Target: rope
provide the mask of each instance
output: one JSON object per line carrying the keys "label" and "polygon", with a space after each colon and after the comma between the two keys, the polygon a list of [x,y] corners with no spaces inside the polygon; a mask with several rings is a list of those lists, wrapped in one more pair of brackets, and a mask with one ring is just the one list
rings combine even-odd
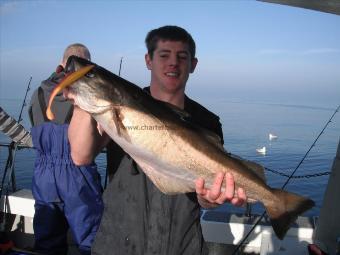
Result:
{"label": "rope", "polygon": [[[283,190],[299,168],[311,150],[313,148],[320,137],[324,132],[324,131],[332,120],[338,111],[339,111],[340,105],[339,105],[334,112],[330,118],[326,123],[324,127],[316,138],[299,163],[294,170],[288,177],[288,178],[281,188]],[[241,247],[243,245],[250,235],[266,214],[266,212],[265,210],[250,230],[247,234],[241,241],[237,246],[233,252],[232,255],[236,255],[239,250]]]}
{"label": "rope", "polygon": [[330,172],[328,171],[316,173],[315,174],[301,175],[291,176],[290,178],[290,175],[265,167],[265,171],[266,170],[275,174],[279,175],[283,177],[294,179],[311,178],[316,177],[328,175],[330,175]]}

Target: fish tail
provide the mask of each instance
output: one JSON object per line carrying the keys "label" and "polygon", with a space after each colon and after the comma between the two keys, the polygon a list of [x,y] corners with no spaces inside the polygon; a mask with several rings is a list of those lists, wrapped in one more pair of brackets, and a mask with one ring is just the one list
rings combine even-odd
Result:
{"label": "fish tail", "polygon": [[272,226],[275,233],[279,239],[283,239],[291,224],[296,220],[299,215],[313,207],[315,205],[313,200],[282,190],[276,189],[272,189],[273,192],[276,198],[275,201],[270,201],[265,204],[266,210],[269,217],[271,221]]}

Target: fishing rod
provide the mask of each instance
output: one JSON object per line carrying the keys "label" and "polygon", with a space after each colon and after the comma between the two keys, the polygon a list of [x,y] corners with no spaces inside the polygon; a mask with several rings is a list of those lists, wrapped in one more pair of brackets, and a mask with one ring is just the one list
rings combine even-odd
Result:
{"label": "fishing rod", "polygon": [[[6,164],[1,184],[0,191],[0,198],[1,198],[4,187],[5,179],[6,178],[8,169],[9,169],[8,176],[9,174],[9,181],[8,183],[12,183],[12,190],[15,191],[16,189],[16,183],[15,178],[14,167],[16,152],[18,148],[18,143],[16,142],[12,142],[8,148],[9,150],[8,154],[9,153]],[[23,101],[21,107],[19,117],[17,123],[18,125],[22,120],[22,114],[23,110],[26,105],[26,100],[28,92],[30,89],[30,85],[32,80],[32,76],[31,76],[28,83]],[[8,192],[8,189],[6,189],[6,192]],[[9,184],[6,186],[8,187],[10,185]]]}
{"label": "fishing rod", "polygon": [[121,75],[121,70],[123,57],[121,57],[120,62],[120,64],[118,76],[120,77],[121,76],[120,73]]}
{"label": "fishing rod", "polygon": [[30,85],[32,80],[32,76],[31,76],[28,83],[25,94],[21,108],[19,116],[18,123],[20,123],[23,119],[21,118],[23,110],[23,109],[26,105],[26,100],[28,92],[30,89]]}
{"label": "fishing rod", "polygon": [[[290,175],[286,181],[282,186],[281,189],[283,190],[292,178],[305,159],[320,137],[324,132],[327,127],[334,117],[339,110],[340,108],[340,104],[335,110],[318,135],[312,144],[307,151],[298,164],[294,170]],[[236,254],[247,239],[266,214],[266,212],[265,210],[262,214],[252,227],[247,234],[237,246],[233,252],[232,255],[236,255]]]}

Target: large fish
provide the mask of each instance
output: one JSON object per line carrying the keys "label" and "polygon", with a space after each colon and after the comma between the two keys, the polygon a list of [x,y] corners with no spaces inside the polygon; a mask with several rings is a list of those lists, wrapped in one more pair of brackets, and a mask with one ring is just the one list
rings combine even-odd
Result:
{"label": "large fish", "polygon": [[[99,66],[81,58],[73,57],[68,62],[66,69],[69,74],[55,89],[49,101],[50,107],[54,95],[67,86],[75,94],[75,104],[92,115],[110,137],[118,144],[135,160],[160,191],[167,194],[175,194],[195,191],[195,180],[199,177],[203,177],[207,186],[211,186],[216,173],[220,171],[232,173],[236,187],[242,187],[246,192],[248,199],[262,202],[271,220],[272,227],[277,236],[282,240],[290,225],[300,214],[314,206],[314,202],[307,198],[281,190],[269,187],[264,180],[263,168],[257,164],[230,155],[223,149],[217,136],[193,123],[188,113],[176,107],[153,98],[139,87],[121,78]],[[47,115],[53,118],[51,111],[48,108]]]}

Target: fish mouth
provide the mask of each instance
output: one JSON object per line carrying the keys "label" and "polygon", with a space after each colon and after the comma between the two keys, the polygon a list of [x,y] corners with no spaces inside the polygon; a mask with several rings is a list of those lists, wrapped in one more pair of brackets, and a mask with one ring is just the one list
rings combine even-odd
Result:
{"label": "fish mouth", "polygon": [[98,115],[102,114],[108,111],[108,110],[112,110],[114,107],[115,106],[111,103],[104,100],[100,100],[98,99],[95,101],[88,100],[84,99],[81,97],[76,97],[74,100],[74,105],[76,105],[78,106],[82,109],[91,114]]}
{"label": "fish mouth", "polygon": [[54,88],[50,96],[47,109],[46,111],[46,115],[49,120],[51,120],[55,119],[55,116],[51,110],[52,103],[55,96],[61,91],[65,88],[71,85],[85,75],[91,70],[93,69],[95,65],[90,65],[82,68],[76,71],[70,73],[66,75],[64,79]]}

